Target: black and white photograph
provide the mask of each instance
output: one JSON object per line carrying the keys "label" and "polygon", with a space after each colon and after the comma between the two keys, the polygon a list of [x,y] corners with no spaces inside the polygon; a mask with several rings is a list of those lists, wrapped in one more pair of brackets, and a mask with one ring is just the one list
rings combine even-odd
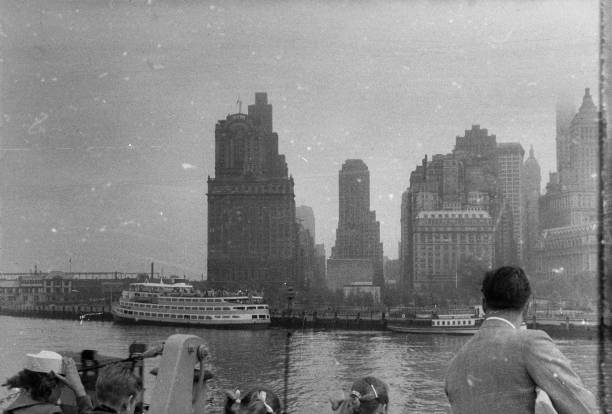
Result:
{"label": "black and white photograph", "polygon": [[222,0],[0,0],[0,410],[7,414],[185,413],[388,414],[429,413],[612,413],[605,380],[609,357],[612,288],[605,283],[609,212],[606,149],[606,67],[612,25],[605,26],[606,4],[595,0]]}

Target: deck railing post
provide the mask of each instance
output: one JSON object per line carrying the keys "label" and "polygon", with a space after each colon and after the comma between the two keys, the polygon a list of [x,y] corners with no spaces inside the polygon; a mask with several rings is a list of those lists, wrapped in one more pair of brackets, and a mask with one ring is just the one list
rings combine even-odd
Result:
{"label": "deck railing post", "polygon": [[[208,354],[206,347],[202,339],[193,335],[178,334],[170,336],[164,345],[156,382],[153,392],[149,413],[154,414],[192,414],[196,412],[200,414],[205,414],[207,388],[206,383],[207,377],[204,362]],[[194,381],[194,370],[197,363],[200,365],[198,381]]]}

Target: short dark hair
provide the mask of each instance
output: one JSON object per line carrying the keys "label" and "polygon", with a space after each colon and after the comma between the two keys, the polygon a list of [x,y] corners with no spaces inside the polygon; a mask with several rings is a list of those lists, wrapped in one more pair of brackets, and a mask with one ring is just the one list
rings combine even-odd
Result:
{"label": "short dark hair", "polygon": [[51,373],[36,372],[25,369],[8,379],[4,385],[10,388],[21,388],[27,390],[30,394],[31,398],[38,401],[46,402],[51,395],[54,388],[58,385],[58,381]]}
{"label": "short dark hair", "polygon": [[133,373],[130,365],[122,364],[110,364],[101,371],[96,383],[96,396],[99,403],[107,403],[116,406],[120,405],[124,400],[130,396],[135,396],[142,391],[143,387],[142,379]]}
{"label": "short dark hair", "polygon": [[482,284],[482,290],[487,307],[491,309],[502,310],[506,309],[517,310],[523,309],[531,294],[531,290],[529,281],[524,271],[520,267],[514,266],[504,266],[494,270],[488,271],[485,275]]}

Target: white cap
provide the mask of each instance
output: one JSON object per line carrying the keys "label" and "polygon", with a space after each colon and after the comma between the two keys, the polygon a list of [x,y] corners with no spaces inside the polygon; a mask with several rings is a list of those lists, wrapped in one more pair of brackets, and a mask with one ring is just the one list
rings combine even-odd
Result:
{"label": "white cap", "polygon": [[61,355],[55,352],[43,350],[36,354],[26,354],[26,359],[24,368],[31,371],[47,373],[52,371],[58,374],[63,374],[63,360]]}

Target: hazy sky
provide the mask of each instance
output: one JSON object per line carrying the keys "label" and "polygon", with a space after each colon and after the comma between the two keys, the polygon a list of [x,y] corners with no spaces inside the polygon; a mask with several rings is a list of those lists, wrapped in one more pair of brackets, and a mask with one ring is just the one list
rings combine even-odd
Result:
{"label": "hazy sky", "polygon": [[2,144],[2,270],[53,269],[65,270],[69,259],[73,271],[145,270],[152,259],[171,272],[199,275],[205,271],[206,231],[206,177],[214,174],[214,123],[237,110],[236,99],[252,104],[255,92],[267,92],[274,111],[274,129],[295,181],[296,203],[314,207],[318,242],[325,243],[328,255],[334,242],[338,211],[338,171],[346,158],[363,158],[371,172],[371,204],[380,222],[385,255],[397,258],[401,195],[408,185],[409,174],[425,155],[451,152],[456,137],[476,123],[496,135],[499,142],[519,141],[527,152],[532,144],[542,167],[543,185],[554,166],[555,101],[563,93],[578,107],[586,86],[591,88],[597,100],[598,9],[596,0],[506,1],[197,1],[134,1],[2,0],[0,11],[2,122],[0,129]]}

